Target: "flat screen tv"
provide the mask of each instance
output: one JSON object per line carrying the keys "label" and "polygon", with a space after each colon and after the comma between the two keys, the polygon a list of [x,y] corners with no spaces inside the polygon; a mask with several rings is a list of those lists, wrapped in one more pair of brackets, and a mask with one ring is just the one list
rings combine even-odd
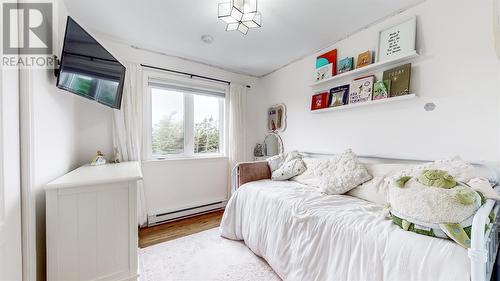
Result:
{"label": "flat screen tv", "polygon": [[125,67],[117,60],[87,32],[70,17],[68,17],[67,22],[59,72],[57,80],[57,87],[98,102],[113,108],[120,109],[125,71]]}

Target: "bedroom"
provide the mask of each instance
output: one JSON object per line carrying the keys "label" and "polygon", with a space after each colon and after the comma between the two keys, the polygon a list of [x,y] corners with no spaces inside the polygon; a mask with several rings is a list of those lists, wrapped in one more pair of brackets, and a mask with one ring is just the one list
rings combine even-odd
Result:
{"label": "bedroom", "polygon": [[[276,0],[238,1],[92,1],[59,0],[2,3],[2,46],[0,138],[1,171],[0,214],[0,280],[260,280],[402,280],[401,272],[390,268],[408,266],[407,278],[415,280],[482,280],[496,278],[497,220],[487,218],[490,210],[498,212],[494,189],[500,161],[500,9],[496,0],[477,1],[463,0],[292,1]],[[422,168],[448,171],[457,185],[446,192],[469,188],[489,200],[480,206],[474,205],[474,215],[462,225],[472,245],[461,245],[451,237],[432,237],[412,232],[418,223],[407,218],[400,226],[394,219],[398,202],[388,202],[399,176],[413,176],[403,187],[421,182]],[[119,69],[112,103],[76,90],[66,78],[72,75],[71,55],[96,50]],[[386,240],[367,243],[368,233],[356,233],[356,226],[337,217],[336,213],[384,232]],[[369,78],[371,85],[368,101],[349,100],[357,78]],[[50,52],[26,53],[22,43],[50,34]],[[385,76],[406,65],[408,92],[395,93],[399,83]],[[232,25],[231,4],[249,9],[247,26]],[[394,53],[381,52],[394,30],[402,32]],[[47,65],[20,64],[28,53],[46,59]],[[346,85],[351,86],[333,107],[331,89]],[[87,76],[98,74],[97,56],[85,62]],[[271,169],[298,174],[271,181]],[[69,51],[74,33],[87,43]],[[436,272],[439,257],[454,261]],[[415,255],[412,260],[403,253],[404,246]],[[468,202],[471,197],[461,192],[458,199]],[[426,209],[420,201],[411,212]],[[441,233],[435,224],[422,227]],[[489,236],[473,235],[484,228]],[[346,60],[353,70],[343,72]],[[360,66],[364,54],[372,57]],[[397,249],[393,241],[401,241],[403,248]],[[338,270],[329,270],[327,264],[332,262]],[[59,64],[48,65],[56,55]],[[299,198],[291,191],[308,194]],[[342,159],[350,164],[334,164]],[[469,228],[475,218],[478,226]],[[357,239],[348,242],[346,234]],[[404,266],[396,260],[407,259]],[[365,217],[356,216],[363,209]]]}

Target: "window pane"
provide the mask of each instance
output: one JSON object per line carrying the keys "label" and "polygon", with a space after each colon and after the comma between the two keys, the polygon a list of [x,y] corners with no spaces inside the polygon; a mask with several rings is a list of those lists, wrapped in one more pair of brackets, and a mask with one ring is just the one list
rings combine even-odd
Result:
{"label": "window pane", "polygon": [[156,88],[152,88],[151,102],[152,106],[152,155],[157,156],[172,154],[182,154],[184,150],[184,98],[183,93],[174,91]]}
{"label": "window pane", "polygon": [[198,95],[194,95],[193,99],[194,101],[194,153],[216,153],[220,152],[220,125],[221,117],[219,113],[221,98]]}

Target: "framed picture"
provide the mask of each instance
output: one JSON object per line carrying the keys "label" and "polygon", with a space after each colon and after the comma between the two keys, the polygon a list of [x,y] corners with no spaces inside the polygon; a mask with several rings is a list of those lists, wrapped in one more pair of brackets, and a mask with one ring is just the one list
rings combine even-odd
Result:
{"label": "framed picture", "polygon": [[379,32],[378,57],[378,61],[385,61],[392,58],[401,56],[416,50],[416,18],[415,16],[410,19],[405,21],[402,23]]}
{"label": "framed picture", "polygon": [[272,132],[283,132],[286,128],[286,108],[284,104],[278,104],[271,106],[268,110],[268,130]]}

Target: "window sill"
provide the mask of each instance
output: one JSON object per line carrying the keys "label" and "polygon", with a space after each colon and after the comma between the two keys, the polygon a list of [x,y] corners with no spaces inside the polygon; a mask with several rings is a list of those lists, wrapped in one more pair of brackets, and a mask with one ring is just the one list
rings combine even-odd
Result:
{"label": "window sill", "polygon": [[145,166],[159,164],[167,162],[180,162],[203,161],[224,160],[228,160],[228,156],[218,155],[211,155],[209,156],[197,156],[189,157],[183,156],[167,158],[155,159],[143,160],[142,163]]}

